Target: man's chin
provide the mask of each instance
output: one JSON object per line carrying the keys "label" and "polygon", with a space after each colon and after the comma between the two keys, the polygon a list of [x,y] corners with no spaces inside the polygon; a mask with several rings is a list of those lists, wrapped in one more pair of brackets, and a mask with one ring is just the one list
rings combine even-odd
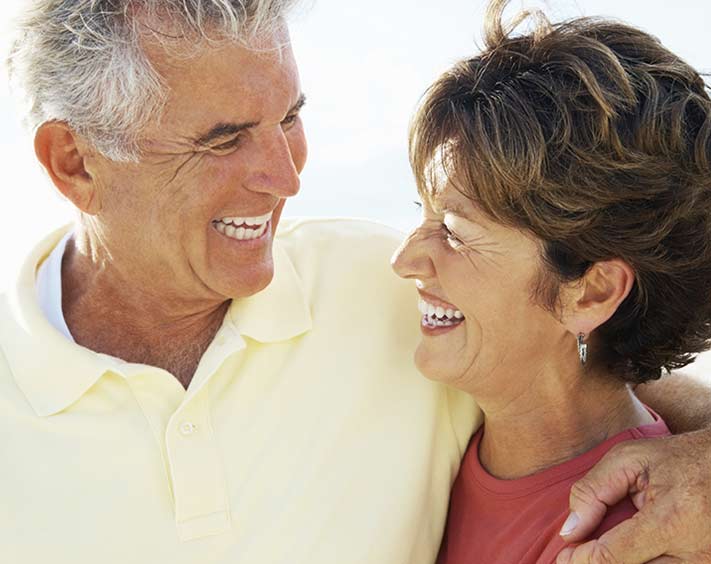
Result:
{"label": "man's chin", "polygon": [[239,273],[234,276],[228,276],[219,283],[219,293],[229,299],[242,299],[256,294],[265,289],[272,281],[274,274],[273,264],[271,263],[260,268],[252,267]]}
{"label": "man's chin", "polygon": [[214,230],[208,239],[208,259],[205,263],[202,279],[205,286],[227,299],[237,299],[254,295],[268,286],[274,275],[274,268],[272,252],[273,238],[271,233],[267,233],[257,241],[239,241],[231,240]]}

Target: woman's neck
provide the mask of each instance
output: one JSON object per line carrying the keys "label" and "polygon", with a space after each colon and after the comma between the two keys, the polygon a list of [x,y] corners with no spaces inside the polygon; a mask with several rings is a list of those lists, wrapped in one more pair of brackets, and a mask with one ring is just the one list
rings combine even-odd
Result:
{"label": "woman's neck", "polygon": [[482,464],[490,474],[503,479],[513,479],[532,474],[574,458],[624,430],[653,422],[653,418],[624,382],[610,375],[586,374],[568,378],[547,370],[536,375],[524,387],[518,386],[520,394],[502,393],[497,397],[477,398],[485,415],[485,430],[480,444],[479,455]]}

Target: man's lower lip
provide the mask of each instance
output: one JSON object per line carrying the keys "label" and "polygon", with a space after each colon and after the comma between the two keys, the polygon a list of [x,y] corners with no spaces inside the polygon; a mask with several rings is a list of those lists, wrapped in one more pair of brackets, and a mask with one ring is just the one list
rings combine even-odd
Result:
{"label": "man's lower lip", "polygon": [[440,335],[446,333],[455,329],[463,323],[463,319],[456,322],[451,325],[439,326],[432,326],[427,322],[425,317],[422,317],[421,320],[420,327],[423,334],[433,336]]}

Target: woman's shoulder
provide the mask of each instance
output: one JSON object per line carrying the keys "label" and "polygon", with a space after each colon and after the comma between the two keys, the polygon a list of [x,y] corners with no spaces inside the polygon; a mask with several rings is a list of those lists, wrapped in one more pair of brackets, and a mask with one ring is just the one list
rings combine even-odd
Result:
{"label": "woman's shoulder", "polygon": [[[623,441],[668,436],[672,434],[663,419],[651,409],[647,407],[655,421],[651,423],[624,431],[604,443],[604,450],[609,451],[616,444]],[[605,516],[598,527],[582,542],[598,539],[605,533],[636,514],[638,510],[630,497],[626,497],[615,505],[608,508]],[[558,553],[564,548],[571,545],[563,541],[562,537],[556,535],[548,544],[545,550],[537,560],[537,564],[554,564]],[[567,517],[567,507],[561,522]],[[585,473],[581,472],[580,477]]]}
{"label": "woman's shoulder", "polygon": [[[480,463],[477,451],[482,429],[474,435],[463,461],[462,469],[453,489],[445,544],[454,553],[448,561],[459,561],[458,555],[468,553],[505,556],[506,560],[529,564],[554,563],[559,552],[568,545],[558,534],[569,512],[567,501],[571,486],[586,474],[595,464],[617,444],[624,441],[663,436],[670,434],[663,420],[650,409],[654,421],[635,428],[628,429],[611,437],[591,450],[561,464],[519,479],[501,480],[489,475]],[[599,526],[586,540],[596,539],[625,520],[633,516],[637,511],[631,498],[626,498],[610,508]],[[468,531],[466,539],[458,538],[463,530]]]}

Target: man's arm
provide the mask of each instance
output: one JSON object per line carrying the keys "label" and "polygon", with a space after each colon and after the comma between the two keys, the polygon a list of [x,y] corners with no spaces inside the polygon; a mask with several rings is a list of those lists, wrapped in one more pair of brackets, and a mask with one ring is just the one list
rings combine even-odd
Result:
{"label": "man's arm", "polygon": [[[577,525],[564,539],[570,542],[578,542],[586,538],[602,519],[608,507],[629,495],[640,512],[597,539],[561,552],[556,564],[609,564],[613,563],[640,564],[647,562],[678,562],[711,563],[711,389],[706,378],[680,374],[675,374],[653,383],[638,387],[636,393],[666,420],[673,431],[686,433],[678,436],[618,444],[571,490],[570,509],[577,517]],[[574,516],[568,523],[576,522]]]}
{"label": "man's arm", "polygon": [[711,426],[711,366],[708,366],[708,371],[706,375],[700,375],[698,369],[692,370],[696,366],[693,365],[681,372],[675,372],[659,380],[637,386],[635,392],[639,399],[656,411],[665,421],[673,433],[677,434],[695,431]]}

